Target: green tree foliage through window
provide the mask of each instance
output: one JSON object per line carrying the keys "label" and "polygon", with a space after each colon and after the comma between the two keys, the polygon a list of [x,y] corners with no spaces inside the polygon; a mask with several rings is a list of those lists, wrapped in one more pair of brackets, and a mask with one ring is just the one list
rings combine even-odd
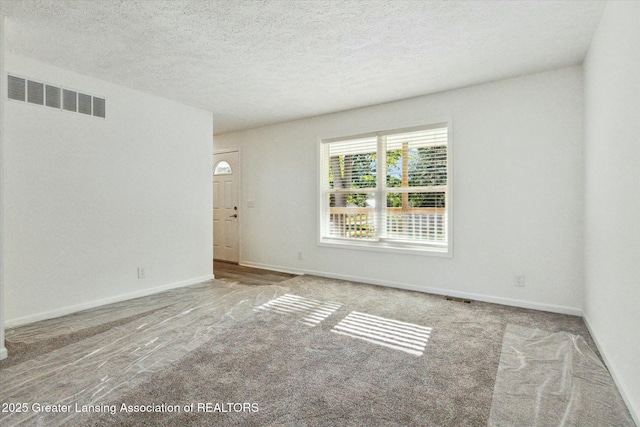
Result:
{"label": "green tree foliage through window", "polygon": [[[377,165],[375,152],[371,153],[365,153],[338,155],[331,157],[330,168],[330,187],[336,189],[345,189],[376,188],[376,183]],[[331,207],[338,207],[355,206],[362,207],[367,207],[367,200],[368,198],[366,194],[332,194]]]}
{"label": "green tree foliage through window", "polygon": [[321,232],[322,238],[356,239],[360,241],[403,244],[417,242],[442,247],[447,246],[449,184],[448,169],[448,129],[445,123],[421,129],[416,128],[322,142],[321,148],[322,168],[321,185],[322,193]]}
{"label": "green tree foliage through window", "polygon": [[[337,189],[343,189],[376,188],[377,168],[376,153],[361,153],[331,156],[330,165],[330,187]],[[409,187],[432,187],[446,185],[447,181],[446,155],[447,151],[446,146],[415,147],[408,151],[408,167]],[[388,188],[402,187],[402,150],[392,150],[387,152],[386,159],[386,182]],[[365,194],[331,194],[331,207],[343,207],[350,206],[367,207],[367,200],[371,198]],[[420,193],[411,193],[409,199],[410,207],[444,207],[444,193],[433,196]],[[391,193],[387,199],[387,207],[402,207],[401,193]]]}

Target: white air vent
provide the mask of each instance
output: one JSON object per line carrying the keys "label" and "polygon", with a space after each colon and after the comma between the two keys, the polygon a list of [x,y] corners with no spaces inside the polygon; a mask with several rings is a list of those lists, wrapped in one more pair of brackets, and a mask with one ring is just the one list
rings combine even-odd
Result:
{"label": "white air vent", "polygon": [[68,111],[77,112],[77,92],[65,89],[63,89],[63,109]]}
{"label": "white air vent", "polygon": [[97,117],[105,118],[105,99],[101,98],[93,97],[93,115]]}
{"label": "white air vent", "polygon": [[69,89],[62,88],[42,83],[11,75],[8,75],[8,98],[12,100],[27,102],[31,104],[44,105],[52,108],[105,118],[106,104],[105,99],[82,93]]}
{"label": "white air vent", "polygon": [[57,87],[47,85],[45,90],[46,94],[46,104],[48,107],[57,108],[59,109],[61,106],[61,89]]}
{"label": "white air vent", "polygon": [[8,76],[8,95],[9,99],[12,99],[20,101],[25,101],[26,99],[25,95],[26,89],[26,83],[25,79],[20,78],[12,76]]}
{"label": "white air vent", "polygon": [[78,95],[78,112],[84,114],[91,115],[92,105],[92,96],[80,93]]}
{"label": "white air vent", "polygon": [[30,79],[27,83],[27,102],[40,105],[44,105],[44,84],[38,82],[30,81]]}

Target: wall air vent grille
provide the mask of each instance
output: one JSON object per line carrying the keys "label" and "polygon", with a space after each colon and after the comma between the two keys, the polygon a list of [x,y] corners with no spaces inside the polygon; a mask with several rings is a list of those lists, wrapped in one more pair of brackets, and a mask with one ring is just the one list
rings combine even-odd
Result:
{"label": "wall air vent grille", "polygon": [[89,95],[78,93],[78,112],[84,114],[91,115],[92,109],[92,97]]}
{"label": "wall air vent grille", "polygon": [[44,84],[32,81],[29,80],[27,84],[27,102],[40,105],[44,105]]}
{"label": "wall air vent grille", "polygon": [[20,101],[26,101],[26,80],[21,78],[8,75],[8,95],[9,99],[12,99]]}
{"label": "wall air vent grille", "polygon": [[57,87],[46,85],[45,94],[46,92],[46,104],[48,107],[57,108],[59,109],[61,106],[61,89]]}
{"label": "wall air vent grille", "polygon": [[8,75],[8,99],[25,102],[37,105],[41,105],[56,109],[84,114],[102,118],[106,118],[106,102],[104,98],[81,93],[71,89],[63,88],[19,77],[12,75]]}
{"label": "wall air vent grille", "polygon": [[93,115],[97,117],[105,118],[105,99],[96,97],[93,97]]}
{"label": "wall air vent grille", "polygon": [[465,303],[470,304],[472,301],[468,299],[455,297],[449,296],[445,296],[445,300],[450,301]]}
{"label": "wall air vent grille", "polygon": [[63,109],[68,111],[77,112],[77,92],[65,89],[63,89]]}

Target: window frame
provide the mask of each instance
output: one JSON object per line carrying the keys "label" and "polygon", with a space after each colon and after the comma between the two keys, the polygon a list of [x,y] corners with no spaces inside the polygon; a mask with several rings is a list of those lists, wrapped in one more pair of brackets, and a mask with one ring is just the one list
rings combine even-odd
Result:
{"label": "window frame", "polygon": [[[453,121],[451,117],[438,117],[428,120],[415,123],[393,124],[389,126],[382,126],[375,130],[367,129],[328,135],[318,136],[317,141],[317,155],[318,179],[317,198],[318,202],[317,211],[317,246],[347,249],[446,257],[453,257]],[[324,144],[360,138],[384,136],[394,134],[431,129],[445,126],[447,130],[447,157],[446,214],[446,226],[447,240],[446,244],[438,244],[434,242],[420,242],[382,238],[378,240],[363,240],[324,236],[324,232],[328,226],[328,202],[325,185],[329,175],[328,166],[323,153]],[[377,178],[377,184],[374,190],[377,205],[379,199],[389,191],[390,187],[379,187],[381,181],[386,179],[386,172]],[[382,148],[379,140],[376,153]]]}

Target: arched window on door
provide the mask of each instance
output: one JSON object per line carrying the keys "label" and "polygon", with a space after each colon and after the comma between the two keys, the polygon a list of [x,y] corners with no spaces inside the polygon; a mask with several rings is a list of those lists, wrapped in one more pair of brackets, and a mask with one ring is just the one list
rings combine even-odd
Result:
{"label": "arched window on door", "polygon": [[227,175],[232,174],[232,170],[230,164],[224,160],[219,162],[215,165],[213,174],[216,175]]}

